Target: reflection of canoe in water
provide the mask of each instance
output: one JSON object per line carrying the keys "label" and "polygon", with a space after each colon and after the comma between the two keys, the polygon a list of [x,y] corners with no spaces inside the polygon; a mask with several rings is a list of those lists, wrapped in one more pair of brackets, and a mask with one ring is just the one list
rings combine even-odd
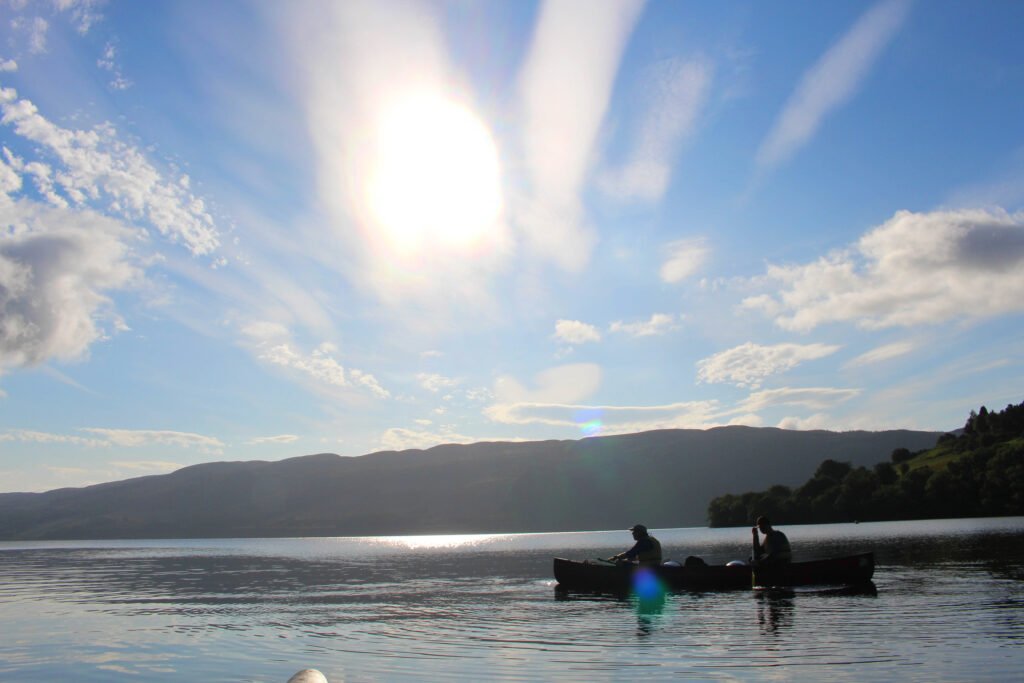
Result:
{"label": "reflection of canoe in water", "polygon": [[708,590],[746,588],[758,586],[853,585],[869,582],[874,574],[874,554],[869,552],[850,556],[793,563],[766,568],[753,568],[747,565],[674,566],[665,564],[642,569],[629,565],[617,565],[601,561],[576,561],[559,558],[554,558],[554,574],[560,588],[567,590],[610,593],[624,593],[632,589],[637,578],[643,577],[649,582],[652,575],[667,590]]}

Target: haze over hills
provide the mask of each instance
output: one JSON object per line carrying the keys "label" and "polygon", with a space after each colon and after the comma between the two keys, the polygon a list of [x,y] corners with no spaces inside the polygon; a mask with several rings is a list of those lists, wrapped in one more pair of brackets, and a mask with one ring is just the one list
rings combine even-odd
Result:
{"label": "haze over hills", "polygon": [[917,450],[933,446],[942,433],[899,430],[876,432],[797,431],[733,426],[702,430],[666,430],[578,440],[436,446],[427,450],[387,451],[356,457],[319,454],[278,461],[222,462],[190,466],[169,474],[42,493],[0,493],[0,539],[58,539],[331,536],[440,533],[569,531],[624,528],[639,521],[653,528],[705,525],[709,500],[729,492],[758,489],[777,483],[794,486],[805,481],[825,458],[869,466],[888,459],[895,447]]}

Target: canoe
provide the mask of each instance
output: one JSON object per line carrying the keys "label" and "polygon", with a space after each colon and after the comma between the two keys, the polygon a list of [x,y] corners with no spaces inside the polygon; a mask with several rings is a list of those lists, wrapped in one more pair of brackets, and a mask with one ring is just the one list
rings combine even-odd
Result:
{"label": "canoe", "polygon": [[648,582],[653,576],[665,590],[716,590],[750,588],[756,586],[777,587],[816,585],[828,586],[861,584],[871,581],[875,565],[873,553],[868,552],[849,556],[793,563],[767,568],[753,568],[747,565],[728,565],[684,566],[664,564],[651,567],[639,568],[634,565],[617,565],[600,561],[577,561],[560,558],[554,558],[554,575],[560,589],[574,591],[606,593],[626,593],[633,589],[636,580],[642,578]]}

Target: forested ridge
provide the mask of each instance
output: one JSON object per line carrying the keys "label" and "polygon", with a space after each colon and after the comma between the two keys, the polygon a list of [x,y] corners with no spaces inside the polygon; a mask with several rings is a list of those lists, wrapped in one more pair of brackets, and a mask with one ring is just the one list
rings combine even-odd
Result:
{"label": "forested ridge", "polygon": [[1017,515],[1024,515],[1024,406],[1024,402],[992,413],[984,406],[970,414],[962,430],[940,436],[934,448],[914,452],[902,447],[893,450],[888,460],[869,467],[856,467],[847,462],[826,459],[807,482],[796,488],[776,484],[765,491],[722,495],[711,500],[708,509],[708,520],[711,527],[749,525],[757,515],[766,515],[779,524],[790,524]]}

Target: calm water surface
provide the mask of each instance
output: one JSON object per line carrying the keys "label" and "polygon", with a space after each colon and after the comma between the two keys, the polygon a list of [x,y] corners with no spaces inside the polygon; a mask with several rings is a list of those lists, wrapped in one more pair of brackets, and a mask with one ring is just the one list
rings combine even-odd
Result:
{"label": "calm water surface", "polygon": [[[1024,518],[993,519],[782,527],[804,559],[872,549],[876,552],[875,590],[853,595],[819,591],[679,593],[654,601],[557,595],[551,575],[551,557],[606,557],[632,543],[626,531],[520,535],[243,540],[0,543],[0,681],[284,681],[299,668],[316,667],[332,681],[449,680],[615,680],[630,676],[650,679],[779,680],[1019,680],[1024,664]],[[748,529],[657,529],[668,558],[697,554],[714,563],[747,556]]]}

